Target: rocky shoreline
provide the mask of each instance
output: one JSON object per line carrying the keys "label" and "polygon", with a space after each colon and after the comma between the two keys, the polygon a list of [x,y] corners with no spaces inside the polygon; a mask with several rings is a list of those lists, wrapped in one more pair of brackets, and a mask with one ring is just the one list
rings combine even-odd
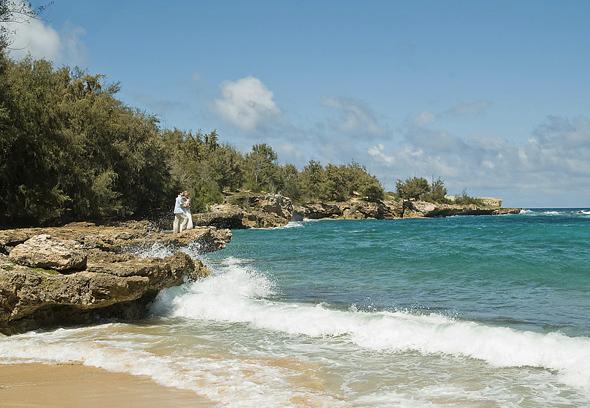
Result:
{"label": "rocky shoreline", "polygon": [[264,228],[285,226],[289,221],[299,221],[305,219],[341,219],[348,220],[371,219],[381,219],[392,220],[406,218],[423,218],[442,217],[458,215],[493,215],[516,214],[520,213],[521,208],[507,208],[501,207],[501,201],[496,199],[489,199],[491,204],[480,205],[472,204],[455,204],[433,203],[421,201],[395,200],[366,201],[359,197],[342,202],[323,202],[294,205],[290,199],[279,194],[259,194],[252,193],[236,196],[229,196],[223,204],[213,205],[208,212],[192,215],[196,225],[236,229],[245,228]]}
{"label": "rocky shoreline", "polygon": [[231,231],[212,227],[200,227],[178,234],[154,230],[148,222],[131,222],[108,226],[99,226],[89,223],[74,223],[61,227],[0,230],[0,333],[11,334],[34,329],[60,326],[92,323],[106,319],[125,320],[137,319],[144,316],[150,303],[160,290],[209,275],[209,271],[200,261],[191,259],[187,254],[179,251],[165,258],[144,257],[137,254],[138,250],[147,249],[156,244],[176,248],[190,246],[202,252],[212,251],[223,248],[231,238]]}
{"label": "rocky shoreline", "polygon": [[[520,208],[501,208],[499,199],[492,205],[479,205],[439,204],[417,201],[387,200],[372,202],[356,197],[344,202],[328,202],[293,205],[290,199],[279,194],[240,193],[227,197],[225,203],[212,206],[210,211],[193,215],[195,228],[179,234],[161,230],[153,223],[146,221],[134,221],[110,225],[98,225],[83,222],[57,227],[0,230],[0,333],[11,334],[33,329],[92,323],[106,319],[129,320],[142,318],[160,290],[209,275],[209,270],[200,262],[177,250],[183,247],[190,247],[201,253],[222,249],[231,239],[231,229],[281,227],[293,220],[312,219],[392,219],[442,217],[456,215],[495,215],[520,213]],[[177,249],[173,255],[164,258],[146,257],[140,255],[155,245]]]}

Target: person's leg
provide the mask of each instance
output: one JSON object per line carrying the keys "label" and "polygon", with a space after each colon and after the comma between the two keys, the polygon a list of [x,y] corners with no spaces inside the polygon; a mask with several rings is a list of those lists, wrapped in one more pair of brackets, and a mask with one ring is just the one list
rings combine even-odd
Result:
{"label": "person's leg", "polygon": [[193,221],[192,219],[192,215],[189,211],[187,214],[188,223],[187,221],[187,229],[193,229],[194,227]]}
{"label": "person's leg", "polygon": [[180,214],[180,215],[182,218],[180,225],[180,232],[184,231],[187,227],[188,221],[188,217],[184,214]]}
{"label": "person's leg", "polygon": [[175,214],[174,217],[173,227],[173,231],[174,233],[178,233],[179,231],[180,223],[180,219],[179,214]]}

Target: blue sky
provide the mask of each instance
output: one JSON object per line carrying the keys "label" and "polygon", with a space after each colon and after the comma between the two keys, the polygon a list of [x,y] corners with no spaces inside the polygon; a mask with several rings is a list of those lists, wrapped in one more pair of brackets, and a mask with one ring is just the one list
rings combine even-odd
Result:
{"label": "blue sky", "polygon": [[404,2],[382,1],[199,1],[54,1],[35,28],[15,34],[25,50],[14,53],[17,58],[25,52],[52,59],[58,64],[76,64],[122,83],[121,99],[158,116],[164,127],[220,131],[221,139],[243,150],[260,141],[272,144],[282,160],[301,166],[310,159],[342,163],[354,160],[366,165],[391,190],[396,179],[411,176],[442,177],[452,192],[504,197],[506,206],[590,206],[590,2],[580,1],[422,1]]}

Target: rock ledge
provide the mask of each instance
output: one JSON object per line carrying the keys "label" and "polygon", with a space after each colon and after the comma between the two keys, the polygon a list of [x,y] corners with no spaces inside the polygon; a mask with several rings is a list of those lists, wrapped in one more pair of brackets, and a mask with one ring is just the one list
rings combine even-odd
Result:
{"label": "rock ledge", "polygon": [[162,258],[138,256],[128,251],[151,246],[155,243],[172,247],[191,245],[204,252],[223,248],[231,237],[231,232],[210,227],[199,228],[176,235],[159,231],[151,231],[148,223],[131,223],[103,227],[88,223],[78,223],[54,228],[33,228],[0,231],[0,333],[11,334],[33,329],[76,324],[86,324],[107,319],[136,319],[144,316],[148,305],[162,289],[182,284],[185,280],[193,280],[206,276],[209,272],[202,263],[181,252]]}

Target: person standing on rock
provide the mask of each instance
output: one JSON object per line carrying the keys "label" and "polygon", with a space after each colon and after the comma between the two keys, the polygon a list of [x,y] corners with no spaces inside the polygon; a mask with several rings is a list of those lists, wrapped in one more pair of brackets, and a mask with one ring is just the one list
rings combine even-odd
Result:
{"label": "person standing on rock", "polygon": [[183,200],[183,207],[188,221],[187,224],[186,229],[192,229],[193,227],[193,223],[191,210],[190,205],[191,204],[190,195],[188,191],[184,191],[183,194],[184,199]]}
{"label": "person standing on rock", "polygon": [[189,220],[185,213],[184,206],[184,200],[183,193],[179,193],[175,200],[174,215],[175,216],[173,224],[173,233],[179,233],[185,230],[187,226]]}

